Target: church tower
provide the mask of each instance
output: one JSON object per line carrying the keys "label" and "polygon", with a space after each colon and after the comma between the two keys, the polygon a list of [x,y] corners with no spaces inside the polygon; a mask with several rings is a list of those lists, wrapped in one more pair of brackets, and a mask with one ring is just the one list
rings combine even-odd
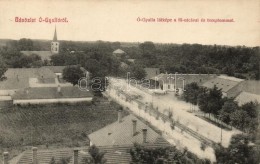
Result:
{"label": "church tower", "polygon": [[54,54],[58,54],[59,52],[59,43],[57,39],[57,36],[56,27],[55,25],[55,30],[53,40],[51,43],[51,53]]}

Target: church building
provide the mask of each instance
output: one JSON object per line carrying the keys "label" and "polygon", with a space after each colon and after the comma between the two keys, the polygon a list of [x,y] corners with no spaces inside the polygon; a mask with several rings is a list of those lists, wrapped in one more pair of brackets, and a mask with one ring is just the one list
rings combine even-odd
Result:
{"label": "church building", "polygon": [[54,54],[58,54],[59,52],[59,41],[58,43],[57,37],[56,26],[55,29],[53,40],[51,43],[51,53]]}
{"label": "church building", "polygon": [[21,51],[21,53],[25,54],[23,55],[29,56],[33,54],[35,54],[41,57],[42,60],[50,64],[51,56],[55,54],[58,54],[59,52],[59,48],[60,44],[57,38],[57,34],[56,27],[55,28],[53,39],[51,43],[50,50],[48,51]]}

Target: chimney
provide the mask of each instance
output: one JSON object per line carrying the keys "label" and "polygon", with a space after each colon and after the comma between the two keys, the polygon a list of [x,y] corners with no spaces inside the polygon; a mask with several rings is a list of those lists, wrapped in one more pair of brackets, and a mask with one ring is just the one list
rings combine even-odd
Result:
{"label": "chimney", "polygon": [[37,164],[37,147],[33,147],[32,150],[33,155],[32,159],[32,163],[35,164]]}
{"label": "chimney", "polygon": [[78,150],[76,149],[74,149],[74,160],[73,164],[78,164]]}
{"label": "chimney", "polygon": [[135,136],[137,127],[137,120],[132,120],[133,128],[133,136]]}
{"label": "chimney", "polygon": [[4,152],[3,155],[3,164],[8,164],[9,162],[9,153],[8,152]]}
{"label": "chimney", "polygon": [[60,85],[58,85],[57,90],[58,94],[59,93],[61,92],[61,88]]}
{"label": "chimney", "polygon": [[122,110],[120,110],[122,109],[118,110],[118,121],[119,123],[122,122]]}
{"label": "chimney", "polygon": [[143,129],[142,132],[143,130],[143,143],[146,143],[147,141],[147,129]]}

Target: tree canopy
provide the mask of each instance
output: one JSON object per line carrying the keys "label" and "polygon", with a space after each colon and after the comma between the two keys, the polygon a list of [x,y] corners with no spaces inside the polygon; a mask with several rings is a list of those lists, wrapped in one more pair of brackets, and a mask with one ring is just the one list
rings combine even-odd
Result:
{"label": "tree canopy", "polygon": [[235,164],[233,163],[242,164],[258,164],[260,161],[260,154],[259,150],[254,149],[253,146],[250,146],[250,142],[248,136],[247,136],[243,134],[237,134],[231,138],[230,144],[228,148],[223,148],[220,144],[218,148],[216,148],[215,152],[217,160],[217,163],[224,164]]}
{"label": "tree canopy", "polygon": [[64,68],[63,73],[63,79],[73,84],[74,85],[78,84],[79,79],[83,77],[84,77],[84,73],[81,69],[80,66],[68,66]]}

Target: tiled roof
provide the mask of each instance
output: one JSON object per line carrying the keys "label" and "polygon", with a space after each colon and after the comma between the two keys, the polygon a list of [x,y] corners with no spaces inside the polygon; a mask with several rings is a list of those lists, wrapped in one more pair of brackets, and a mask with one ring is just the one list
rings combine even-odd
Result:
{"label": "tiled roof", "polygon": [[[89,135],[89,138],[91,142],[97,146],[107,146],[120,145],[118,146],[127,145],[132,145],[135,143],[143,144],[143,134],[142,129],[147,129],[147,144],[155,144],[161,136],[148,126],[134,116],[133,115],[129,115],[129,116],[124,117],[121,122],[115,122]],[[137,120],[136,134],[134,136],[132,129],[133,129],[133,125],[132,120]],[[167,144],[167,141],[164,142]]]}
{"label": "tiled roof", "polygon": [[29,87],[29,79],[24,78],[18,79],[20,80],[12,78],[11,79],[7,79],[2,81],[0,81],[0,90],[12,90],[21,89]]}
{"label": "tiled roof", "polygon": [[144,69],[146,73],[146,79],[149,79],[154,77],[160,74],[160,69],[158,68],[144,68]]}
{"label": "tiled roof", "polygon": [[231,89],[236,86],[243,81],[238,80],[235,80],[221,77],[220,75],[219,77],[212,79],[204,83],[203,86],[209,88],[213,88],[215,84],[216,86],[216,87],[222,90],[222,92],[227,92]]}
{"label": "tiled roof", "polygon": [[4,76],[8,79],[15,78],[13,79],[30,78],[56,78],[56,75],[49,69],[42,67],[40,68],[10,68],[6,71]]}
{"label": "tiled roof", "polygon": [[260,95],[250,93],[246,92],[242,92],[236,97],[235,101],[237,101],[239,105],[243,105],[244,104],[253,101],[251,102],[255,102],[255,101],[259,103],[260,103]]}
{"label": "tiled roof", "polygon": [[29,56],[33,54],[35,54],[41,57],[42,60],[51,60],[51,56],[54,55],[50,52],[52,51],[21,51],[21,53],[23,53],[25,55]]}
{"label": "tiled roof", "polygon": [[125,54],[125,52],[123,50],[119,49],[116,50],[112,52],[115,54]]}
{"label": "tiled roof", "polygon": [[92,94],[88,91],[82,91],[77,87],[61,87],[61,91],[60,93],[58,92],[56,87],[41,87],[37,88],[29,88],[25,90],[21,90],[16,92],[13,96],[13,99],[16,100],[35,99],[48,99],[65,98],[79,98],[92,97]]}
{"label": "tiled roof", "polygon": [[247,80],[243,82],[242,87],[242,91],[249,92],[251,93],[260,95],[260,81],[252,80]]}
{"label": "tiled roof", "polygon": [[[109,164],[126,164],[130,163],[131,159],[131,155],[130,155],[129,151],[131,147],[125,146],[117,147],[111,146],[108,146],[104,147],[98,147],[100,151],[105,153],[104,158],[106,159],[106,163]],[[74,148],[62,148],[58,149],[48,149],[38,150],[37,155],[38,163],[43,164],[49,164],[52,158],[53,156],[57,162],[58,161],[61,160],[60,159],[69,157],[71,159],[70,160],[69,164],[73,164],[73,152]],[[26,150],[22,155],[18,161],[19,162],[14,162],[14,160],[8,161],[12,164],[32,164],[32,151],[30,150]],[[83,161],[84,158],[89,158],[90,156],[88,152],[88,147],[80,147],[75,149],[79,150],[79,154],[78,158],[79,164],[84,164]]]}
{"label": "tiled roof", "polygon": [[[29,87],[29,78],[37,78],[41,81],[53,81],[54,83],[54,80],[53,80],[56,76],[52,71],[46,68],[10,68],[5,72],[4,77],[5,75],[6,79],[2,81],[0,81],[0,89],[3,90],[10,90],[21,89]],[[45,79],[46,80],[41,80],[41,79]]]}

